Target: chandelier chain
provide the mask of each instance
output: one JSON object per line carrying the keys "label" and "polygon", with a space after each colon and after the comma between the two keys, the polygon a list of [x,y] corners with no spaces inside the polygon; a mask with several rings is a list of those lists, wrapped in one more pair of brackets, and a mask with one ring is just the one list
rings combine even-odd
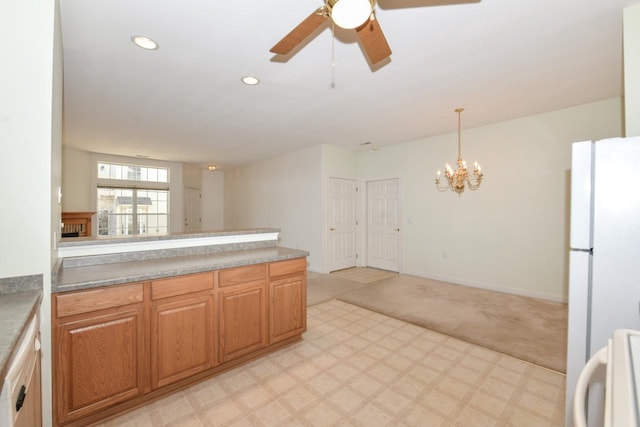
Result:
{"label": "chandelier chain", "polygon": [[462,160],[461,151],[461,114],[464,110],[463,108],[459,108],[454,111],[458,113],[458,161]]}

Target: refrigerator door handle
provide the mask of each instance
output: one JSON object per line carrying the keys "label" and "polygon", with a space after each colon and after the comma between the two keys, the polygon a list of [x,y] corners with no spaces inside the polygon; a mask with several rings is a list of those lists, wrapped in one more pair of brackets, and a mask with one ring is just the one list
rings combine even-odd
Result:
{"label": "refrigerator door handle", "polygon": [[585,404],[586,396],[590,381],[596,370],[602,366],[607,364],[608,356],[609,346],[605,346],[589,359],[579,376],[576,384],[573,405],[573,409],[574,427],[586,427],[586,408]]}

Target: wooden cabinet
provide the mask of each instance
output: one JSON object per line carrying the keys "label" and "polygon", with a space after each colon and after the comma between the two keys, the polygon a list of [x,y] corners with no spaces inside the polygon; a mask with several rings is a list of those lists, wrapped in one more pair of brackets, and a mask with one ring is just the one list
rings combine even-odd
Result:
{"label": "wooden cabinet", "polygon": [[151,311],[151,388],[162,387],[211,368],[216,365],[214,322],[214,282],[212,273],[206,273],[155,281],[151,283],[152,306]]}
{"label": "wooden cabinet", "polygon": [[195,381],[208,377],[299,340],[306,327],[306,259],[267,263],[138,283],[111,286],[57,294],[52,297],[54,425],[87,425],[189,385]]}
{"label": "wooden cabinet", "polygon": [[[144,312],[142,302],[142,285],[128,285],[101,290],[88,291],[82,302],[76,305],[77,295],[62,295],[54,299],[54,314],[60,318],[54,323],[54,387],[57,395],[54,401],[54,412],[60,424],[77,419],[110,406],[130,399],[143,393],[144,387],[146,365],[144,359]],[[113,303],[111,307],[100,298],[106,295],[120,298],[124,297],[130,304],[119,306]],[[99,304],[92,312],[91,306],[101,301],[103,310]]]}
{"label": "wooden cabinet", "polygon": [[[220,282],[219,301],[219,336],[220,358],[223,363],[268,346],[268,328],[266,286],[266,268],[264,264],[257,265],[219,271]],[[248,278],[252,279],[261,278],[261,280],[254,280],[247,283],[242,282]]]}
{"label": "wooden cabinet", "polygon": [[269,298],[270,302],[269,307],[270,343],[275,343],[300,334],[306,331],[306,259],[296,259],[269,264]]}

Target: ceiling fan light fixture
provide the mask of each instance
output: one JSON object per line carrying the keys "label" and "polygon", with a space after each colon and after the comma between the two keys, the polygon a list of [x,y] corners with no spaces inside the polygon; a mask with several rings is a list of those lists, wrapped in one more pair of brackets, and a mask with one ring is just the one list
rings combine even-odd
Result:
{"label": "ceiling fan light fixture", "polygon": [[331,17],[334,23],[340,27],[346,29],[353,29],[358,27],[368,20],[373,11],[374,4],[374,0],[330,0],[326,3],[329,6]]}

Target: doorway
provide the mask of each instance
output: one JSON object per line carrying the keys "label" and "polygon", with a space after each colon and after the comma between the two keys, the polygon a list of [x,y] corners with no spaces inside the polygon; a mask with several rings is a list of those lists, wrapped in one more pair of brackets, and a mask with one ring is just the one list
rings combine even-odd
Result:
{"label": "doorway", "polygon": [[183,232],[196,232],[200,231],[201,217],[201,194],[199,189],[188,187],[184,187],[184,225]]}

